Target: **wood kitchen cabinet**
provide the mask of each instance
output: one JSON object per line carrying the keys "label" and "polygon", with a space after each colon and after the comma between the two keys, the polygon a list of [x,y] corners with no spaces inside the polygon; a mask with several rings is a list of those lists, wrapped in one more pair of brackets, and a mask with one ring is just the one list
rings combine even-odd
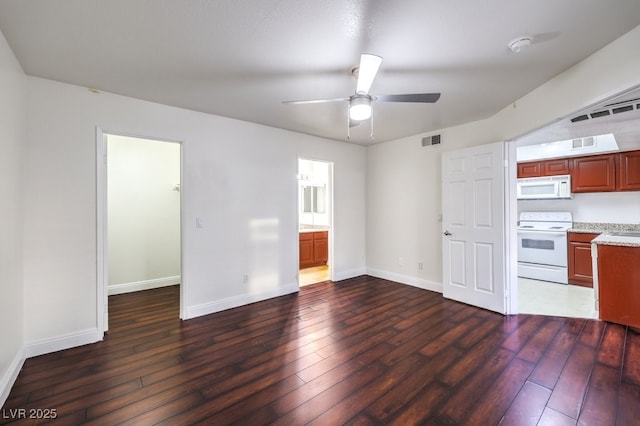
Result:
{"label": "wood kitchen cabinet", "polygon": [[312,232],[303,232],[299,233],[299,268],[304,268],[323,265],[327,263],[328,257],[328,231],[314,231]]}
{"label": "wood kitchen cabinet", "polygon": [[632,151],[628,152],[623,152],[617,155],[618,159],[617,164],[618,177],[617,184],[617,189],[621,191],[635,191],[640,190],[640,151]]}
{"label": "wood kitchen cabinet", "polygon": [[323,265],[327,263],[328,257],[328,234],[327,230],[322,232],[314,232],[314,263],[317,265]]}
{"label": "wood kitchen cabinet", "polygon": [[299,260],[300,268],[308,267],[313,265],[314,261],[314,249],[313,232],[299,233]]}
{"label": "wood kitchen cabinet", "polygon": [[517,178],[523,178],[560,175],[570,175],[572,180],[571,191],[578,192],[640,191],[640,150],[617,153],[545,160],[521,162],[517,164]]}
{"label": "wood kitchen cabinet", "polygon": [[542,175],[541,161],[536,161],[532,162],[523,162],[517,164],[517,178],[521,178],[538,177]]}
{"label": "wood kitchen cabinet", "polygon": [[604,155],[597,155],[572,158],[569,162],[571,178],[571,187],[572,192],[608,192],[616,190],[616,154],[606,154]]}
{"label": "wood kitchen cabinet", "polygon": [[600,319],[634,327],[640,327],[640,247],[609,245],[598,244],[597,249],[598,287]]}
{"label": "wood kitchen cabinet", "polygon": [[554,159],[552,160],[546,160],[527,162],[522,162],[517,164],[517,177],[522,178],[546,176],[563,175],[569,174],[569,159]]}
{"label": "wood kitchen cabinet", "polygon": [[568,280],[569,284],[593,288],[592,258],[591,255],[591,246],[590,242],[600,234],[594,233],[579,233],[569,232],[567,237],[568,239]]}
{"label": "wood kitchen cabinet", "polygon": [[568,159],[555,159],[553,160],[546,160],[542,162],[542,168],[543,176],[564,175],[568,175],[570,172]]}

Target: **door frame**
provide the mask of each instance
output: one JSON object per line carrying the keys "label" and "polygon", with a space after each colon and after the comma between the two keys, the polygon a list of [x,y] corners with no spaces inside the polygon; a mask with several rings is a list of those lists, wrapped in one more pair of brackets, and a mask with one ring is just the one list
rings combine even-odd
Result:
{"label": "door frame", "polygon": [[180,141],[106,130],[96,126],[96,231],[97,257],[96,262],[97,270],[96,283],[96,321],[99,337],[104,338],[105,333],[108,329],[108,222],[107,158],[107,135],[114,135],[143,139],[153,141],[175,143],[179,144],[180,150],[180,264],[180,310],[179,317],[183,320],[186,310],[186,292],[187,282],[184,271],[184,251],[185,237],[184,232],[185,228],[184,219],[184,193],[186,185],[184,183],[184,144]]}
{"label": "door frame", "polygon": [[300,194],[299,165],[300,160],[325,163],[328,164],[328,179],[329,201],[329,210],[328,214],[329,220],[328,243],[328,252],[329,280],[334,281],[335,274],[334,251],[334,190],[334,162],[329,160],[325,160],[298,155],[296,159],[296,179],[295,181],[297,198],[296,211],[296,226],[297,256],[296,260],[297,270],[297,278],[298,288],[300,287],[299,266],[299,237],[300,209],[301,203]]}
{"label": "door frame", "polygon": [[504,264],[505,268],[504,274],[505,280],[505,314],[508,315],[518,314],[518,288],[517,265],[517,245],[518,247],[517,235],[517,145],[515,141],[510,140],[505,142],[505,170],[504,193],[505,201],[504,206],[505,210],[504,214],[505,220],[505,243],[504,250],[505,260]]}

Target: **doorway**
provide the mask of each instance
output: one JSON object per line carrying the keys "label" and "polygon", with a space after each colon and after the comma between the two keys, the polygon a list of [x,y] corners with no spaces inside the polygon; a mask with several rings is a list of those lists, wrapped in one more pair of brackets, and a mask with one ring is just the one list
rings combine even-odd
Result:
{"label": "doorway", "polygon": [[99,245],[103,249],[98,252],[99,275],[102,279],[98,279],[98,296],[102,296],[103,316],[103,331],[109,330],[109,296],[131,293],[171,286],[181,287],[181,258],[182,246],[181,223],[182,198],[181,193],[181,143],[104,133],[97,143],[102,146],[103,166],[99,167],[98,190],[99,212],[98,225]]}
{"label": "doorway", "polygon": [[333,199],[332,176],[333,164],[330,162],[298,158],[298,213],[299,235],[299,285],[303,286],[329,280],[332,276],[331,266],[332,262],[332,235]]}
{"label": "doorway", "polygon": [[[513,166],[518,162],[539,162],[547,167],[572,157],[635,150],[640,148],[640,116],[637,108],[629,108],[629,105],[635,105],[640,94],[640,88],[634,87],[628,90],[609,97],[545,126],[520,136],[510,141],[517,153]],[[571,212],[572,227],[577,229],[610,225],[622,226],[626,223],[635,223],[636,218],[629,213],[634,211],[632,197],[638,197],[631,192],[596,192],[586,191],[571,194],[571,198],[543,200],[535,199],[518,199],[512,194],[512,201],[518,213],[527,212]],[[518,313],[550,315],[583,318],[598,318],[596,296],[592,281],[588,280],[582,285],[571,282],[566,276],[564,280],[553,279],[547,280],[518,277],[511,290],[518,295]],[[589,277],[593,272],[590,267],[584,276]],[[590,252],[588,244],[586,257],[590,260]],[[580,233],[585,238],[590,233]],[[566,174],[562,171],[554,174]],[[617,111],[611,110],[613,105]]]}

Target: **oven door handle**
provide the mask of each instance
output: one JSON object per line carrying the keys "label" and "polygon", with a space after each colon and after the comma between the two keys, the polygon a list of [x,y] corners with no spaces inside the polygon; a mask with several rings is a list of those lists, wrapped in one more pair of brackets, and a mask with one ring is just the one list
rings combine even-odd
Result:
{"label": "oven door handle", "polygon": [[518,233],[520,235],[524,234],[533,235],[541,235],[560,236],[566,234],[566,232],[564,231],[534,231],[526,230],[528,231],[519,230]]}

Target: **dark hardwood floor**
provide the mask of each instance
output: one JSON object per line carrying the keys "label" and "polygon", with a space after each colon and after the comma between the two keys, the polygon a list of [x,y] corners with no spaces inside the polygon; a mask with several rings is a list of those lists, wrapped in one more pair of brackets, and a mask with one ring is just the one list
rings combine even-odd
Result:
{"label": "dark hardwood floor", "polygon": [[14,410],[56,410],[56,424],[204,424],[359,425],[375,424],[494,425],[640,425],[640,330],[597,321],[526,315],[506,317],[445,299],[439,294],[367,276],[335,283],[325,282],[301,288],[298,293],[182,322],[178,318],[178,287],[172,287],[110,297],[111,331],[103,342],[28,359],[3,409],[1,422],[8,423]]}

